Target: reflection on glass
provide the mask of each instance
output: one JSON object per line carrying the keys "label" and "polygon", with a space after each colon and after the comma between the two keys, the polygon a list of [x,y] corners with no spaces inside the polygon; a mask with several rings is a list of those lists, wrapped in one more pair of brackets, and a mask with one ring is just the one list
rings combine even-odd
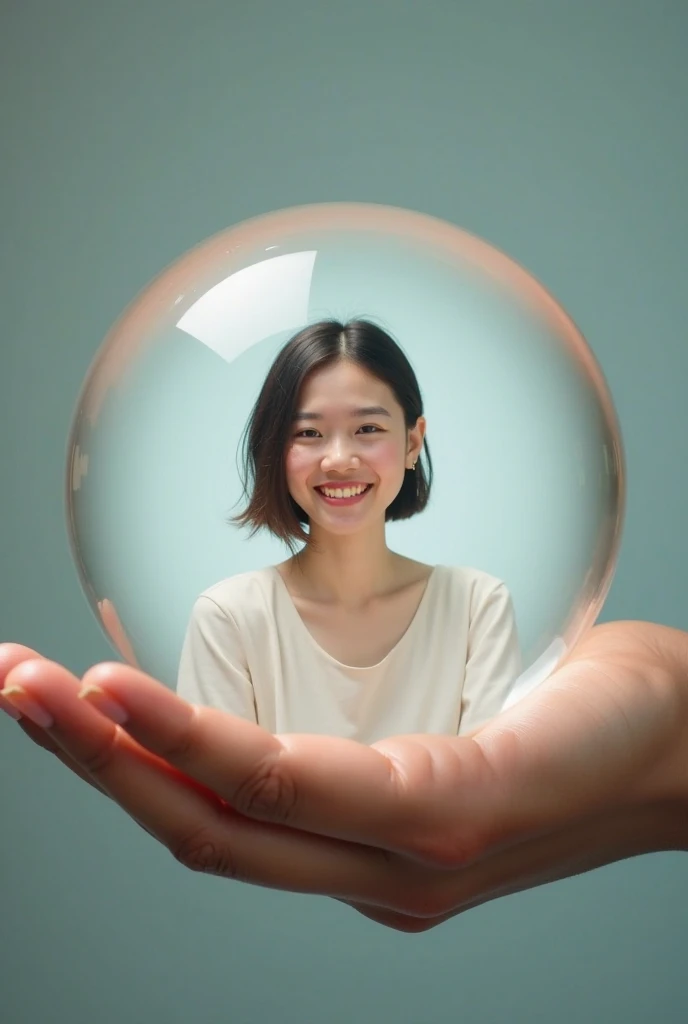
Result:
{"label": "reflection on glass", "polygon": [[275,256],[244,268],[224,278],[195,301],[177,322],[177,327],[214,351],[228,362],[232,362],[242,353],[265,338],[284,330],[295,329],[307,319],[313,272],[317,251],[311,250]]}
{"label": "reflection on glass", "polygon": [[466,734],[499,712],[522,667],[511,596],[502,580],[474,568],[425,564],[393,552],[386,543],[385,522],[408,519],[423,512],[431,497],[433,472],[420,387],[407,357],[388,333],[365,319],[344,324],[325,319],[302,329],[277,353],[244,431],[245,507],[231,520],[256,532],[264,528],[287,544],[293,555],[283,563],[229,577],[206,589],[196,600],[186,634],[178,673],[177,692],[191,702],[217,707],[253,721],[273,732],[319,733],[372,742],[390,735],[414,733]]}
{"label": "reflection on glass", "polygon": [[[466,732],[506,694],[507,705],[541,682],[596,618],[610,586],[620,540],[625,493],[621,440],[613,405],[599,367],[575,323],[535,279],[506,256],[455,226],[411,211],[373,204],[319,204],[274,212],[229,228],[184,254],[137,296],[102,342],[84,381],[72,418],[64,478],[68,535],[81,585],[101,626],[121,656],[171,687],[182,684],[194,629],[207,630],[196,597],[219,600],[241,634],[238,668],[250,682],[245,713],[275,727],[315,729],[368,737],[415,727]],[[423,408],[414,378],[392,363],[375,364],[374,341],[366,359],[335,360],[305,372],[314,352],[327,355],[322,338],[303,343],[300,360],[282,365],[247,430],[243,509],[235,445],[276,354],[294,333],[331,317],[345,323],[372,310],[377,323],[405,348],[423,385]],[[230,659],[228,624],[207,640],[219,662]],[[358,483],[372,490],[327,498],[318,485]],[[449,692],[440,681],[447,659],[457,661],[447,715],[437,710]],[[513,607],[501,620],[495,608],[506,582]],[[244,531],[227,528],[227,513],[240,511],[233,523],[261,531],[250,543]],[[301,637],[297,669],[286,666],[287,644]],[[289,423],[286,413],[298,392],[301,420]],[[425,414],[430,422],[434,483],[425,432]],[[251,653],[253,638],[273,635],[280,643],[264,641]],[[512,673],[502,668],[520,648]],[[456,641],[439,625],[444,614]]]}

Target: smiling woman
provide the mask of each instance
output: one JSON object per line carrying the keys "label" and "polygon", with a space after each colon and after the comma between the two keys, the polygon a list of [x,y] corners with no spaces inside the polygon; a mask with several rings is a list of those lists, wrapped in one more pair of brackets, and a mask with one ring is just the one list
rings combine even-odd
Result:
{"label": "smiling woman", "polygon": [[502,581],[474,568],[424,565],[390,550],[386,542],[385,523],[409,518],[425,510],[431,494],[432,470],[421,391],[405,353],[385,331],[364,319],[343,324],[329,319],[304,328],[278,354],[266,378],[246,427],[244,454],[246,508],[231,521],[255,531],[266,529],[287,544],[293,555],[283,563],[222,580],[196,599],[183,647],[176,689],[185,700],[220,708],[253,721],[271,731],[337,735],[369,743],[390,735],[409,733],[466,734],[497,714],[522,667],[511,597]]}

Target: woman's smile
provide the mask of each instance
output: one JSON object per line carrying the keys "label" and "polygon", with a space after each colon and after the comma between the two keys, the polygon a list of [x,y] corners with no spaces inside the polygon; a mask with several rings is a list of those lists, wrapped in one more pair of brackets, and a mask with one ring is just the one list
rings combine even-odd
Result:
{"label": "woman's smile", "polygon": [[314,488],[319,497],[329,505],[337,507],[354,505],[361,502],[372,489],[374,484],[368,484],[351,482],[346,485],[342,484],[320,485]]}

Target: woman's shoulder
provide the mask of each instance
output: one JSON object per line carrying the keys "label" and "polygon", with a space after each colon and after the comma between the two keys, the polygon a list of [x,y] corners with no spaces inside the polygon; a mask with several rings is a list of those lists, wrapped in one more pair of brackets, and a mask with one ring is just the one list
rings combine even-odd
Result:
{"label": "woman's shoulder", "polygon": [[196,604],[201,606],[210,603],[235,616],[240,612],[245,613],[259,605],[263,606],[270,593],[273,582],[274,567],[270,566],[233,575],[222,579],[204,589],[198,596]]}
{"label": "woman's shoulder", "polygon": [[464,590],[469,589],[483,593],[491,592],[501,588],[507,589],[502,579],[492,574],[473,566],[441,564],[435,567],[435,573],[446,585]]}

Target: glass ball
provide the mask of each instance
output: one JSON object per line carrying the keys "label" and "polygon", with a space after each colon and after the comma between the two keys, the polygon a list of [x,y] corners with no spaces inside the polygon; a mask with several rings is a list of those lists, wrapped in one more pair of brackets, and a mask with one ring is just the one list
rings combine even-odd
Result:
{"label": "glass ball", "polygon": [[512,598],[523,664],[503,706],[509,706],[544,679],[597,617],[610,586],[620,538],[624,504],[623,452],[615,411],[600,368],[580,332],[558,303],[532,276],[500,251],[450,224],[416,212],[372,204],[338,203],[309,205],[266,214],[220,232],[181,257],[142,291],[110,331],[87,373],[74,413],[67,455],[67,520],[75,564],[91,607],[119,655],[174,688],[189,614],[198,595],[217,581],[285,559],[284,543],[264,531],[253,537],[227,522],[243,496],[237,456],[243,430],[274,357],[295,333],[316,320],[366,318],[383,327],[406,352],[420,383],[434,468],[431,500],[422,514],[386,525],[387,544],[401,554],[432,564],[473,566],[504,581]]}

